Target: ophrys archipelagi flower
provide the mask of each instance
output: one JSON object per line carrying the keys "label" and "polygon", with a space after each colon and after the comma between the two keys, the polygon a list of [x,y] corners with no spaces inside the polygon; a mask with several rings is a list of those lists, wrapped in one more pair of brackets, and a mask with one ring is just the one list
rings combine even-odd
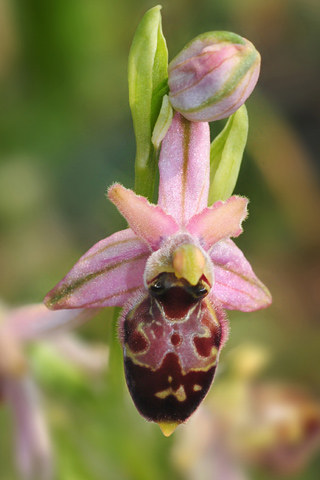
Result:
{"label": "ophrys archipelagi flower", "polygon": [[220,351],[227,337],[228,328],[224,309],[234,309],[248,312],[269,306],[271,299],[269,292],[255,275],[249,263],[230,237],[237,237],[242,231],[241,223],[247,216],[247,199],[234,195],[224,202],[219,201],[208,207],[210,144],[209,126],[206,122],[192,123],[177,113],[162,143],[159,164],[160,177],[158,203],[154,205],[119,184],[111,185],[108,196],[128,222],[130,228],[116,233],[94,245],[76,264],[64,278],[45,298],[46,305],[51,309],[90,308],[113,306],[124,306],[119,325],[119,336],[123,347],[126,379],[133,400],[140,413],[147,419],[158,423],[165,434],[169,435],[175,427],[186,420],[201,403],[212,383]]}

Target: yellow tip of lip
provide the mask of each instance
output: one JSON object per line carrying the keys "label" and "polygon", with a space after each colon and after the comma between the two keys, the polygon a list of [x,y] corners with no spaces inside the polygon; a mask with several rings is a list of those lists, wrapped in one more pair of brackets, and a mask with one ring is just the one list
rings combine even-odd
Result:
{"label": "yellow tip of lip", "polygon": [[169,437],[180,424],[179,422],[159,422],[158,424],[163,433],[166,437]]}

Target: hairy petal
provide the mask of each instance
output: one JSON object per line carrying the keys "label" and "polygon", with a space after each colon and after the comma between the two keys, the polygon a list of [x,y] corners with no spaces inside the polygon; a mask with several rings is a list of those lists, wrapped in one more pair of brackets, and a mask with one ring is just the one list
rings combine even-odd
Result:
{"label": "hairy petal", "polygon": [[209,252],[210,257],[214,265],[215,279],[214,294],[220,301],[225,309],[233,309],[241,311],[248,312],[268,307],[272,301],[271,294],[262,282],[257,278],[252,269],[250,264],[240,250],[231,239],[220,241],[213,246]]}
{"label": "hairy petal", "polygon": [[75,308],[93,308],[109,306],[123,306],[133,292],[143,285],[143,274],[146,262],[150,252],[148,246],[129,229],[116,233],[94,245],[87,253],[82,256],[72,269],[45,298],[45,304],[52,309]]}
{"label": "hairy petal", "polygon": [[159,164],[160,179],[158,204],[180,224],[185,225],[192,216],[199,212],[207,206],[210,174],[210,136],[209,125],[205,122],[193,123],[188,121],[178,113],[176,113],[169,129],[162,143]]}
{"label": "hairy petal", "polygon": [[177,232],[179,228],[178,225],[172,217],[168,215],[158,206],[150,204],[145,197],[136,195],[133,191],[126,188],[119,184],[115,184],[108,190],[108,197],[113,202],[120,212],[126,219],[129,225],[139,238],[145,241],[150,246],[152,250],[156,250],[159,246],[160,242],[163,237],[169,236]]}
{"label": "hairy petal", "polygon": [[7,379],[3,381],[3,388],[5,397],[12,409],[15,425],[15,432],[16,454],[17,465],[23,478],[37,478],[48,479],[52,478],[53,471],[51,446],[46,424],[42,412],[37,389],[30,377],[25,376],[15,379]]}
{"label": "hairy petal", "polygon": [[226,238],[239,236],[242,232],[241,222],[247,217],[247,206],[248,200],[242,197],[233,196],[224,202],[220,201],[216,202],[210,207],[206,208],[196,216],[192,217],[187,226],[187,230],[193,235],[204,241],[206,247],[209,249],[216,243],[221,240]]}

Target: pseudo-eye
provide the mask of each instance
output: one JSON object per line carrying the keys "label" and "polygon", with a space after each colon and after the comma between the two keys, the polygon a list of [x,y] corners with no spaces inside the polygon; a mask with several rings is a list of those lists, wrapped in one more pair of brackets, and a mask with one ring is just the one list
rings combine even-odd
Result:
{"label": "pseudo-eye", "polygon": [[[181,423],[185,421],[195,411],[206,395],[213,381],[222,339],[222,327],[216,312],[206,297],[211,287],[204,273],[194,286],[184,278],[178,278],[174,272],[163,272],[148,282],[148,292],[121,318],[119,335],[123,342],[125,375],[128,387],[133,400],[140,413],[148,420],[158,423],[167,436]],[[182,245],[175,253],[176,265],[181,257],[187,257],[184,247],[191,248],[201,259],[201,252],[193,245]]]}

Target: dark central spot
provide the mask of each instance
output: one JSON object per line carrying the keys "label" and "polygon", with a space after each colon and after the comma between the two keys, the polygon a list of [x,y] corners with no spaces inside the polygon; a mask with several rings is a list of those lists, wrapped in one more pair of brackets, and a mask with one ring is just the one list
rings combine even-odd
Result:
{"label": "dark central spot", "polygon": [[171,337],[171,342],[173,346],[177,346],[181,344],[182,340],[179,334],[178,333],[174,333]]}
{"label": "dark central spot", "polygon": [[132,334],[127,336],[127,343],[130,349],[133,353],[136,353],[141,352],[147,349],[148,345],[147,341],[141,333],[136,331],[134,331],[131,333]]}

